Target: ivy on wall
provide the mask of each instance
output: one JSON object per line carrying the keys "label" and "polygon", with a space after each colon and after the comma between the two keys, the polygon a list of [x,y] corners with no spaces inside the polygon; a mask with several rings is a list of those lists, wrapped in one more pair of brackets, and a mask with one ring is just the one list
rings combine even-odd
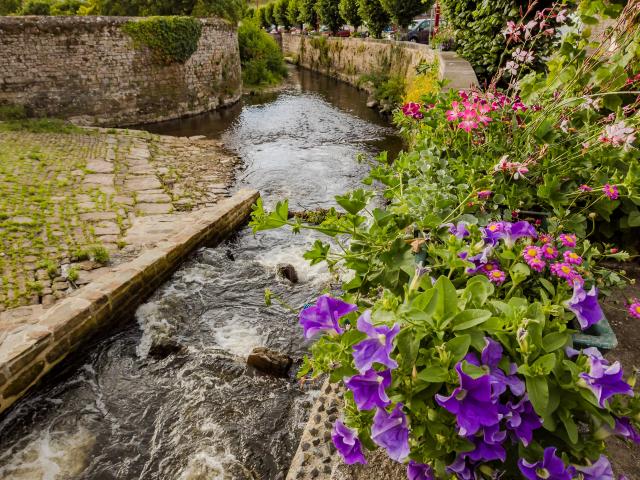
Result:
{"label": "ivy on wall", "polygon": [[121,26],[122,30],[132,38],[136,46],[143,45],[149,47],[160,62],[168,64],[175,63],[185,63],[197,49],[202,31],[202,25],[199,19],[182,16],[155,16],[136,21],[130,21]]}

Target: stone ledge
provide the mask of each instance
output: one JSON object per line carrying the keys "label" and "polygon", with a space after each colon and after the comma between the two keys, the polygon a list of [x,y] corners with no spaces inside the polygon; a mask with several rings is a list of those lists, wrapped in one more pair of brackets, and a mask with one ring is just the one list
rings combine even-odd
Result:
{"label": "stone ledge", "polygon": [[164,242],[159,242],[156,248],[144,252],[134,260],[111,269],[89,285],[78,290],[72,295],[49,309],[41,311],[37,322],[7,336],[0,346],[0,413],[6,410],[36,384],[57,364],[89,338],[126,318],[163,282],[167,279],[187,256],[198,246],[216,243],[238,228],[246,219],[259,195],[256,191],[245,189],[236,193],[233,197],[223,200],[213,207],[205,208],[179,218],[180,228]]}

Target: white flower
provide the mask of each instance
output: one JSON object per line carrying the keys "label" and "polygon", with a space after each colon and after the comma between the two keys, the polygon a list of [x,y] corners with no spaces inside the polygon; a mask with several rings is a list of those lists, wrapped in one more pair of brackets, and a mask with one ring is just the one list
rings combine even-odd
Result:
{"label": "white flower", "polygon": [[514,76],[517,75],[519,67],[518,63],[515,62],[511,60],[510,60],[506,62],[505,68],[507,72]]}
{"label": "white flower", "polygon": [[512,55],[515,60],[519,63],[532,63],[534,59],[534,56],[532,52],[519,48],[515,50]]}
{"label": "white flower", "polygon": [[619,147],[622,146],[626,150],[630,149],[636,138],[635,133],[635,129],[631,127],[627,127],[624,121],[621,121],[616,124],[605,126],[603,134],[599,137],[600,142],[609,143],[613,146]]}
{"label": "white flower", "polygon": [[562,120],[560,124],[560,128],[564,133],[568,133],[569,120],[565,118],[565,119]]}
{"label": "white flower", "polygon": [[567,9],[562,9],[556,16],[556,20],[557,22],[562,24],[562,23],[566,22],[567,18]]}
{"label": "white flower", "polygon": [[589,109],[598,110],[602,108],[602,98],[599,97],[595,99],[591,97],[584,97],[584,102],[581,106],[581,108],[585,110]]}

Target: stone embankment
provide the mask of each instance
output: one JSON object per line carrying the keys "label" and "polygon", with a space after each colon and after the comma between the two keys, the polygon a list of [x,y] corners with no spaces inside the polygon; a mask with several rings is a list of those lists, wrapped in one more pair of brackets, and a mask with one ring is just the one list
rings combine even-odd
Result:
{"label": "stone embankment", "polygon": [[416,67],[422,63],[438,65],[440,79],[448,80],[447,88],[458,90],[478,85],[478,80],[470,64],[453,52],[442,52],[434,50],[427,45],[389,40],[326,37],[295,35],[283,33],[281,42],[284,55],[303,67],[334,77],[358,87],[363,87],[363,78],[383,74],[390,74],[400,76],[410,82],[416,74]]}
{"label": "stone embankment", "polygon": [[160,286],[197,246],[218,242],[239,227],[246,219],[259,194],[250,190],[241,190],[232,197],[225,199],[211,207],[206,207],[177,218],[169,219],[153,228],[147,228],[147,242],[153,242],[155,246],[145,251],[134,260],[103,272],[98,278],[50,308],[41,310],[39,314],[28,323],[17,324],[13,330],[6,332],[0,347],[0,413],[8,408],[22,396],[49,371],[90,337],[109,328],[130,317],[135,308]]}
{"label": "stone embankment", "polygon": [[242,91],[239,50],[236,28],[220,19],[201,19],[202,30],[196,50],[186,62],[162,62],[148,47],[136,43],[122,28],[127,22],[140,20],[126,17],[30,16],[26,17],[0,17],[0,105],[23,105],[30,115],[72,119],[77,124],[118,126],[154,122],[205,112],[238,101]]}

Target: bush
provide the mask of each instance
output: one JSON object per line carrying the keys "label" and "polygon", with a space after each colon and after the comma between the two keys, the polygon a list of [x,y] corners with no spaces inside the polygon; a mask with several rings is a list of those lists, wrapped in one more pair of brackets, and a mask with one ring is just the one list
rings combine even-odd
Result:
{"label": "bush", "polygon": [[168,16],[170,17],[151,17],[141,20],[128,22],[121,27],[123,31],[133,38],[135,44],[148,46],[161,62],[169,64],[174,62],[185,63],[197,49],[202,30],[202,25],[199,19],[188,17]]}
{"label": "bush", "polygon": [[273,38],[254,23],[246,20],[239,28],[238,33],[243,80],[246,85],[254,86],[265,85],[271,85],[276,83],[286,76],[287,72],[284,62],[283,56],[278,45]]}
{"label": "bush", "polygon": [[21,4],[21,0],[0,0],[0,15],[8,15],[17,13],[20,9]]}
{"label": "bush", "polygon": [[20,15],[39,15],[44,16],[51,15],[51,2],[47,0],[27,0],[23,5],[20,11]]}
{"label": "bush", "polygon": [[26,118],[27,114],[24,105],[0,105],[0,121],[4,121],[21,120]]}
{"label": "bush", "polygon": [[56,3],[52,4],[51,9],[51,15],[76,15],[79,13],[80,9],[86,3],[81,0],[63,0]]}

